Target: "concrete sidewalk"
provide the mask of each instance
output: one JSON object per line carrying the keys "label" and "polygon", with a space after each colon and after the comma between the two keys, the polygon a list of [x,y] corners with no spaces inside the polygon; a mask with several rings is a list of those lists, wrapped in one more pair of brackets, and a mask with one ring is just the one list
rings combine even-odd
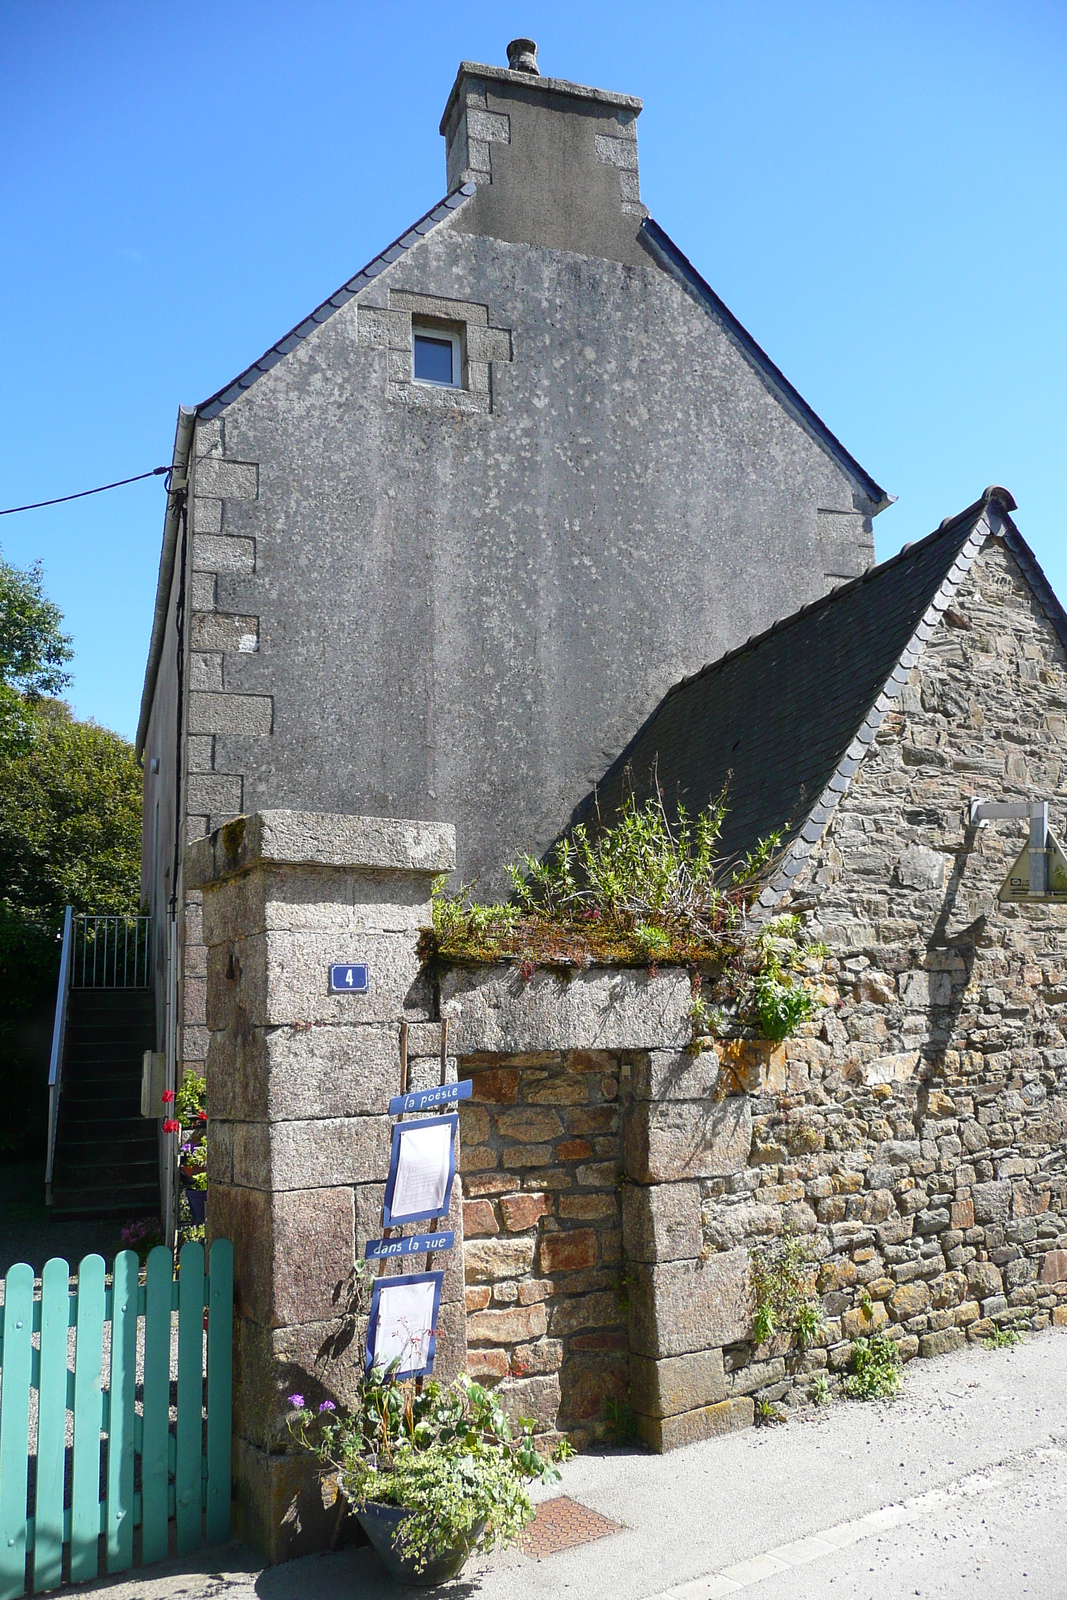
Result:
{"label": "concrete sidewalk", "polygon": [[[972,1348],[935,1360],[908,1364],[902,1396],[893,1403],[837,1403],[774,1428],[737,1434],[662,1456],[620,1450],[578,1457],[564,1468],[564,1483],[547,1493],[565,1493],[625,1526],[622,1532],[537,1562],[513,1551],[470,1565],[460,1579],[438,1592],[460,1600],[541,1600],[565,1594],[614,1600],[711,1600],[737,1592],[761,1600],[792,1600],[839,1595],[845,1600],[973,1594],[976,1581],[983,1600],[1020,1596],[1067,1597],[1067,1330],[1056,1329],[1001,1352]],[[82,1591],[114,1600],[378,1600],[417,1592],[391,1583],[369,1549],[347,1550],[261,1571],[237,1546]]]}

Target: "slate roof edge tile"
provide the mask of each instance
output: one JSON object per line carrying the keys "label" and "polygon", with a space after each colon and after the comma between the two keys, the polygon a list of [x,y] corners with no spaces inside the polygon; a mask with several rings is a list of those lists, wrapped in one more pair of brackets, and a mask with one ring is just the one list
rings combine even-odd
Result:
{"label": "slate roof edge tile", "polygon": [[469,183],[453,191],[433,207],[308,315],[233,380],[195,408],[198,419],[210,420],[222,412],[280,359],[331,317],[358,292],[427,236],[433,229],[450,216],[475,192],[476,185]]}
{"label": "slate roof edge tile", "polygon": [[679,276],[708,308],[788,412],[837,462],[874,505],[874,515],[893,503],[893,498],[867,473],[716,293],[671,238],[652,218],[647,217],[639,230],[654,254],[668,270]]}
{"label": "slate roof edge tile", "polygon": [[[904,658],[914,651],[917,659],[926,640],[930,638],[989,536],[1002,536],[1022,567],[1017,548],[1024,551],[1062,622],[1053,624],[1067,649],[1067,618],[1025,542],[1014,527],[1004,503],[987,491],[985,497],[958,517],[949,520],[921,543],[925,545],[959,526],[962,518],[979,510],[971,531],[875,699],[855,737],[870,747],[897,697],[890,687],[908,676],[900,671]],[[796,836],[752,908],[751,920],[757,924],[770,918],[802,866],[824,834],[862,763],[851,760],[846,750],[814,806],[799,827]],[[912,555],[916,545],[901,552],[893,561]],[[1027,572],[1027,579],[1043,606],[1045,602]]]}

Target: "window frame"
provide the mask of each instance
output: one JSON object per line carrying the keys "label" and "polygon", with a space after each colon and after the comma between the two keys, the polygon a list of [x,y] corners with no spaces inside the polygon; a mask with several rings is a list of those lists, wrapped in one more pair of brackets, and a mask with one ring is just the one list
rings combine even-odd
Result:
{"label": "window frame", "polygon": [[[466,389],[465,368],[462,333],[454,327],[437,324],[427,320],[413,318],[411,337],[411,381],[422,386],[437,389]],[[441,343],[450,342],[452,346],[452,365],[453,377],[450,383],[417,376],[415,361],[415,342],[418,337],[433,339]]]}

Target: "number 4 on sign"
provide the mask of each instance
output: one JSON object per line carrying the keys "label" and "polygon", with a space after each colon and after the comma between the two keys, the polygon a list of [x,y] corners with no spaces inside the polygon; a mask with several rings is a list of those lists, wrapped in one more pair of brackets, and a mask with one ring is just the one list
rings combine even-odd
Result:
{"label": "number 4 on sign", "polygon": [[369,989],[369,968],[367,964],[331,964],[329,974],[330,993],[341,994],[366,994]]}

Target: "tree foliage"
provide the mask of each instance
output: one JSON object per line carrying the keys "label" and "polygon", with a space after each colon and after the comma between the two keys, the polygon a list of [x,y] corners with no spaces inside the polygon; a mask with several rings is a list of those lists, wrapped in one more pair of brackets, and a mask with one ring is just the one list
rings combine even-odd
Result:
{"label": "tree foliage", "polygon": [[14,747],[0,750],[0,898],[10,911],[39,922],[58,924],[66,903],[83,912],[126,912],[138,909],[140,864],[141,778],[132,746],[120,736],[92,722],[76,721],[65,704],[56,700],[23,701],[29,736]]}
{"label": "tree foliage", "polygon": [[43,696],[56,696],[71,682],[62,665],[72,658],[71,639],[61,631],[62,617],[58,607],[44,595],[40,561],[23,570],[0,558],[0,749],[15,744],[26,746],[32,733],[26,709]]}
{"label": "tree foliage", "polygon": [[64,905],[86,912],[136,912],[139,901],[141,781],[132,746],[119,736],[91,722],[76,721],[67,705],[53,697],[70,681],[63,664],[73,655],[58,608],[44,595],[39,562],[23,571],[0,559],[0,1092],[5,1106],[0,1150],[29,1159],[41,1149],[47,1057],[59,956],[59,939]]}

